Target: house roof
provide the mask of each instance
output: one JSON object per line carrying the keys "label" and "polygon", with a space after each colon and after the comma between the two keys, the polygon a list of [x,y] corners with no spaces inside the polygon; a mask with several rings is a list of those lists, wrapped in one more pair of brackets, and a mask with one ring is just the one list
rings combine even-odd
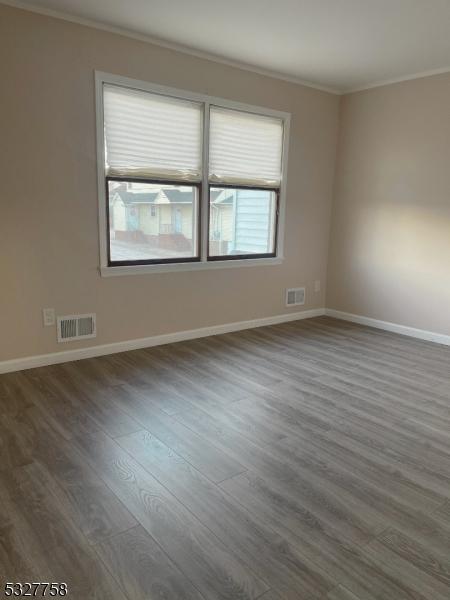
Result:
{"label": "house roof", "polygon": [[[125,205],[134,204],[158,204],[157,199],[162,192],[169,202],[171,204],[187,204],[192,203],[194,194],[193,191],[182,191],[178,189],[168,188],[161,188],[161,191],[153,192],[133,192],[120,189],[115,190],[115,195],[118,195]],[[233,199],[232,194],[228,195],[223,194],[224,190],[213,190],[211,193],[212,203],[231,204]]]}
{"label": "house roof", "polygon": [[173,188],[167,189],[163,188],[161,190],[168,199],[170,203],[192,203],[194,195],[193,191],[182,191],[178,189],[171,189]]}
{"label": "house roof", "polygon": [[136,193],[123,190],[116,190],[115,192],[126,205],[131,204],[149,204],[154,203],[159,192],[142,192]]}
{"label": "house roof", "polygon": [[222,204],[231,204],[233,201],[233,194],[229,192],[228,196],[223,189],[221,190],[215,190],[211,191],[211,195],[212,201],[213,203]]}

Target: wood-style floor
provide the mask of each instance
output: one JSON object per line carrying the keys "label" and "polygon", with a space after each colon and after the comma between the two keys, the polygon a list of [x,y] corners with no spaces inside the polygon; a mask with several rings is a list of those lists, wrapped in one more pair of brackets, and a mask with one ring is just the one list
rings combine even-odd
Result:
{"label": "wood-style floor", "polygon": [[325,317],[4,375],[0,379],[0,598],[5,582],[47,581],[67,582],[72,600],[412,600],[450,600],[450,349]]}

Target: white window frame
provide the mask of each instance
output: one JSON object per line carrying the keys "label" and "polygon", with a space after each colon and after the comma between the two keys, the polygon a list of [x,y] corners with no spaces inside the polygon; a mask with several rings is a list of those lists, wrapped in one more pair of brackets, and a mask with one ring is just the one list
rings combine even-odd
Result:
{"label": "white window frame", "polygon": [[[290,120],[289,113],[256,106],[142,81],[126,77],[95,71],[97,156],[98,200],[99,242],[100,246],[100,272],[103,277],[125,275],[232,268],[282,264],[284,256],[285,208]],[[108,83],[130,88],[202,103],[204,106],[203,121],[202,188],[202,196],[200,200],[200,221],[201,241],[199,262],[190,262],[142,265],[112,266],[108,265],[107,230],[107,204],[105,178],[104,132],[103,85]],[[210,105],[239,110],[256,114],[275,117],[283,120],[282,170],[279,197],[276,239],[276,257],[250,258],[207,261],[208,237],[208,215],[209,193],[208,169],[209,133],[209,109]]]}

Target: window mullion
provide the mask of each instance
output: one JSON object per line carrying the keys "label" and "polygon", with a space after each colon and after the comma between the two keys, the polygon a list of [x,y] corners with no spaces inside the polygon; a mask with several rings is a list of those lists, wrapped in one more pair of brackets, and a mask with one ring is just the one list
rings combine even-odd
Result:
{"label": "window mullion", "polygon": [[209,232],[209,147],[209,123],[210,103],[206,101],[204,105],[203,124],[203,138],[202,161],[202,195],[200,203],[200,231],[201,235],[200,246],[200,256],[202,262],[206,262],[208,254]]}

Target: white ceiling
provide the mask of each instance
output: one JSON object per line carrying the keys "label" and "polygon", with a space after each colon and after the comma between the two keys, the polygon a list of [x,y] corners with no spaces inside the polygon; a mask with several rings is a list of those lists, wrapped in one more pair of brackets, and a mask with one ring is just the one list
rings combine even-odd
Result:
{"label": "white ceiling", "polygon": [[32,0],[27,4],[39,8],[49,9],[149,36],[173,44],[283,76],[340,91],[347,91],[437,71],[450,70],[450,0]]}

